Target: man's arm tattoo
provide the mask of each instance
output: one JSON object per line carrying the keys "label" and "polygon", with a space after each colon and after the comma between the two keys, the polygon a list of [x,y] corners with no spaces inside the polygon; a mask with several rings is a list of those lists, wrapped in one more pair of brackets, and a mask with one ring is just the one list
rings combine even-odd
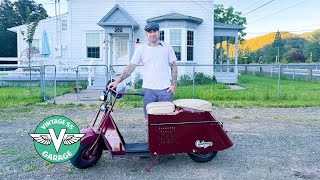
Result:
{"label": "man's arm tattoo", "polygon": [[177,84],[178,69],[177,68],[176,62],[175,61],[170,63],[171,71],[172,85],[176,86]]}
{"label": "man's arm tattoo", "polygon": [[120,76],[117,80],[119,82],[121,82],[125,79],[131,75],[131,74],[135,69],[137,65],[136,65],[132,63],[130,63],[130,64],[125,67],[127,68],[125,68]]}

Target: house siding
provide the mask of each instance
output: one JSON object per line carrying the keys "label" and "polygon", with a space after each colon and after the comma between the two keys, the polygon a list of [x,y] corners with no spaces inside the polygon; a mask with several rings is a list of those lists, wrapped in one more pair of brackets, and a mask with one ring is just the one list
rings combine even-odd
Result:
{"label": "house siding", "polygon": [[[41,50],[41,44],[42,34],[44,30],[47,32],[48,39],[50,48],[51,49],[51,53],[50,57],[55,57],[60,56],[59,52],[55,50],[57,47],[58,42],[57,44],[56,31],[56,18],[52,17],[54,18],[50,18],[40,21],[35,31],[35,33],[33,39],[39,40],[39,50]],[[17,44],[18,58],[26,58],[26,50],[28,49],[28,45],[24,39],[24,37],[25,36],[26,36],[26,31],[26,26],[20,26],[16,29],[17,31]],[[62,46],[67,48],[65,57],[69,57],[68,49],[68,45],[70,42],[69,37],[67,32],[71,29],[68,28],[67,30],[63,30],[61,36],[61,42]],[[65,14],[61,16],[62,21],[63,20],[68,20],[68,14]],[[24,34],[25,34],[24,36],[21,33],[21,31],[25,32]],[[32,58],[38,58],[36,57],[41,55],[34,55],[35,57]]]}
{"label": "house siding", "polygon": [[[35,32],[34,39],[39,39],[39,47],[41,47],[41,38],[43,30],[47,31],[48,38],[51,51],[51,55],[45,59],[56,59],[60,65],[89,63],[91,59],[87,58],[86,45],[86,33],[91,32],[97,32],[101,34],[100,45],[100,58],[95,60],[96,64],[105,64],[104,38],[105,34],[104,29],[96,24],[118,3],[123,10],[139,24],[140,28],[134,31],[134,42],[138,39],[140,39],[141,44],[147,42],[144,30],[144,26],[147,19],[172,13],[178,13],[203,19],[203,22],[194,29],[194,25],[190,28],[195,30],[195,53],[194,62],[201,64],[212,64],[213,54],[213,14],[207,9],[213,9],[213,0],[204,1],[198,0],[191,1],[179,0],[172,1],[168,0],[159,0],[155,2],[151,2],[147,0],[115,0],[111,1],[99,0],[86,1],[80,0],[68,0],[68,13],[61,15],[62,20],[67,20],[67,30],[61,30],[61,45],[64,51],[61,58],[59,50],[55,50],[60,47],[59,36],[57,39],[56,22],[56,18],[54,17],[40,21]],[[17,32],[18,42],[17,40],[18,58],[23,59],[27,58],[21,56],[23,51],[28,47],[22,36],[21,31],[26,31],[26,25],[12,28]],[[45,60],[39,54],[38,57],[32,57],[35,59],[40,59]]]}
{"label": "house siding", "polygon": [[[213,41],[213,13],[203,8],[204,7],[212,7],[212,1],[195,1],[202,6],[201,7],[192,1],[174,0],[176,1],[160,0],[153,2],[141,0],[115,1],[94,0],[89,2],[81,0],[71,0],[70,3],[71,3],[69,11],[72,19],[71,27],[72,31],[71,36],[71,59],[81,59],[86,58],[86,32],[97,32],[101,33],[101,47],[103,47],[104,32],[103,28],[97,25],[97,22],[103,17],[118,3],[141,27],[134,32],[134,40],[139,39],[141,43],[147,42],[147,40],[143,28],[147,19],[171,13],[178,13],[203,19],[204,20],[197,28],[196,51],[195,61],[199,64],[212,64],[213,50],[212,51]],[[100,56],[100,60],[104,63],[104,50],[101,48],[102,55]]]}

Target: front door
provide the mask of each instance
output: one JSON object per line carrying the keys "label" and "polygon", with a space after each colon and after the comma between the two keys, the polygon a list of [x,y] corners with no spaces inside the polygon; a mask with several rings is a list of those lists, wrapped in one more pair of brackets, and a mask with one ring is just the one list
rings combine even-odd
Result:
{"label": "front door", "polygon": [[114,65],[127,65],[129,62],[129,37],[114,37],[114,56],[115,62],[114,60]]}

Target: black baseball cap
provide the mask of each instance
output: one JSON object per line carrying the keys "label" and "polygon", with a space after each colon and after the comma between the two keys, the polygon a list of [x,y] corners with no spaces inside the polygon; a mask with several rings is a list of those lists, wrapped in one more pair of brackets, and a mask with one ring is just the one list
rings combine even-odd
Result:
{"label": "black baseball cap", "polygon": [[159,24],[158,24],[155,22],[148,22],[145,26],[144,30],[147,32],[150,30],[155,30],[159,31]]}

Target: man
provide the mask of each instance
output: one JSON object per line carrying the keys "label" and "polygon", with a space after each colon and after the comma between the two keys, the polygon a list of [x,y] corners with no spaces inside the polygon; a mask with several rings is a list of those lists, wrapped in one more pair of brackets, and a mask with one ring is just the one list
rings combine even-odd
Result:
{"label": "man", "polygon": [[[136,66],[142,63],[143,66],[142,71],[142,77],[143,81],[142,90],[143,97],[144,109],[145,118],[147,118],[146,105],[152,102],[169,101],[173,101],[173,94],[176,90],[177,78],[178,73],[176,63],[177,58],[172,47],[165,43],[159,41],[160,32],[159,31],[159,25],[154,22],[148,22],[145,27],[146,35],[148,39],[148,43],[144,44],[137,49],[132,57],[131,62],[124,70],[118,79],[114,82],[110,83],[108,87],[116,87],[120,82],[129,77],[131,73],[135,70]],[[170,80],[170,71],[168,65],[170,66],[171,72],[171,83]]]}

